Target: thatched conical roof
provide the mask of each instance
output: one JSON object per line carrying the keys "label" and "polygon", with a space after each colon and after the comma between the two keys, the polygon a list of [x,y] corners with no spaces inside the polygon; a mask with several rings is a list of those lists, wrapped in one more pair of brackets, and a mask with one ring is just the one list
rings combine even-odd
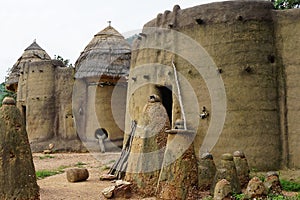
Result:
{"label": "thatched conical roof", "polygon": [[75,64],[76,71],[75,78],[79,78],[98,77],[105,76],[114,78],[117,77],[119,78],[128,76],[130,64],[131,46],[118,31],[110,25],[95,35],[91,41],[85,48],[77,60]]}
{"label": "thatched conical roof", "polygon": [[9,85],[18,83],[19,78],[20,74],[20,70],[23,65],[28,62],[32,62],[46,60],[51,60],[50,56],[47,54],[45,50],[44,50],[34,41],[32,44],[25,49],[23,54],[22,55],[13,66],[9,75],[6,81],[6,84]]}

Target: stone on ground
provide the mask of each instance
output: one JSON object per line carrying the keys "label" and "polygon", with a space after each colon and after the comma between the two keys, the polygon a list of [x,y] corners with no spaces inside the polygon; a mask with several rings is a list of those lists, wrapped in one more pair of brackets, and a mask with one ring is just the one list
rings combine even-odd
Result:
{"label": "stone on ground", "polygon": [[198,168],[198,187],[200,191],[202,191],[209,190],[213,182],[216,172],[216,167],[213,158],[212,154],[208,153],[204,153],[201,157]]}
{"label": "stone on ground", "polygon": [[240,182],[240,184],[242,188],[246,188],[248,183],[250,179],[249,172],[250,174],[249,166],[246,158],[244,153],[241,151],[235,151],[233,154],[234,163],[236,168],[238,177]]}
{"label": "stone on ground", "polygon": [[108,199],[115,198],[119,198],[124,199],[122,198],[129,199],[132,195],[132,187],[131,189],[132,183],[125,181],[121,180],[117,180],[115,183],[115,185],[113,186],[108,187],[103,190],[102,191],[103,196]]}
{"label": "stone on ground", "polygon": [[249,182],[246,189],[245,193],[245,197],[248,199],[261,198],[265,197],[267,195],[267,191],[265,187],[263,182],[257,177],[253,177]]}
{"label": "stone on ground", "polygon": [[103,181],[107,181],[105,180],[110,181],[117,179],[118,178],[114,175],[108,174],[103,174],[100,176],[100,180]]}
{"label": "stone on ground", "polygon": [[214,191],[214,188],[217,182],[223,179],[225,179],[230,182],[232,189],[233,192],[236,193],[240,193],[241,191],[240,183],[238,177],[232,154],[226,153],[227,154],[223,154],[221,158],[221,165],[219,169],[217,171],[215,176],[214,181],[211,188],[211,193],[215,192]]}
{"label": "stone on ground", "polygon": [[268,194],[272,194],[277,195],[282,194],[282,186],[280,182],[278,173],[276,172],[271,172],[273,171],[267,173],[267,175],[266,180],[265,178],[264,184],[267,190]]}
{"label": "stone on ground", "polygon": [[216,184],[214,192],[214,200],[221,200],[230,199],[231,193],[232,195],[232,190],[230,182],[229,182],[225,179],[220,180],[217,184]]}
{"label": "stone on ground", "polygon": [[116,186],[109,186],[111,187],[104,188],[102,191],[103,196],[108,199],[113,198],[113,191],[114,191]]}

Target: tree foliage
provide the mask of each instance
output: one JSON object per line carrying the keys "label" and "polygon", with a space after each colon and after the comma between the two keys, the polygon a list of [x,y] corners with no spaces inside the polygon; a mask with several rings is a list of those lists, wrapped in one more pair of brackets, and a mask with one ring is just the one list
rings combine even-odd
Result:
{"label": "tree foliage", "polygon": [[285,9],[300,8],[300,0],[275,0],[274,3],[275,8],[278,9]]}
{"label": "tree foliage", "polygon": [[58,60],[63,62],[64,65],[68,67],[72,67],[72,64],[70,64],[70,60],[68,59],[64,59],[62,56],[58,55],[54,55],[54,59]]}
{"label": "tree foliage", "polygon": [[138,38],[138,34],[135,34],[131,36],[127,38],[126,37],[126,41],[131,45],[132,45],[135,39]]}

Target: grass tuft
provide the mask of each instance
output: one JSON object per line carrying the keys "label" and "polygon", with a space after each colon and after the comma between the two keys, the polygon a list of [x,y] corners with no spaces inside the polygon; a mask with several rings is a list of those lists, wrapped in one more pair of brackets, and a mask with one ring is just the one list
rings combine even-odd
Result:
{"label": "grass tuft", "polygon": [[62,166],[64,165],[60,166],[58,169],[52,170],[40,170],[36,171],[36,175],[37,179],[43,179],[47,177],[59,174],[64,173],[64,169],[68,167],[69,166]]}
{"label": "grass tuft", "polygon": [[47,155],[43,156],[39,156],[40,161],[41,160],[48,159],[56,158],[55,157],[50,155]]}
{"label": "grass tuft", "polygon": [[84,165],[88,165],[86,163],[82,162],[78,162],[74,165],[77,167],[82,168]]}
{"label": "grass tuft", "polygon": [[40,171],[36,171],[36,175],[38,179],[43,179],[47,177],[52,176],[54,175],[64,173],[60,171],[44,170],[38,170]]}
{"label": "grass tuft", "polygon": [[296,192],[300,192],[300,183],[289,181],[282,179],[281,178],[280,182],[283,188],[283,190],[287,191]]}

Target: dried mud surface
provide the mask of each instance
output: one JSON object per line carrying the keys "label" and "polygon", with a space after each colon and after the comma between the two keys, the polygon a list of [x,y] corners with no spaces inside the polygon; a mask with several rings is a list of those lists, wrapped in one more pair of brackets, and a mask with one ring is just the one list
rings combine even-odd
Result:
{"label": "dried mud surface", "polygon": [[[100,200],[105,199],[101,192],[105,188],[110,186],[114,184],[109,181],[100,181],[99,178],[101,174],[106,173],[108,169],[119,156],[119,153],[92,154],[88,153],[64,153],[50,154],[34,153],[33,158],[35,166],[35,171],[46,170],[56,170],[63,169],[65,172],[53,176],[47,177],[43,179],[38,180],[38,184],[40,188],[40,192],[41,200]],[[66,170],[72,168],[77,168],[80,163],[79,167],[83,167],[88,169],[89,173],[89,177],[86,181],[82,182],[72,183],[68,182],[66,177]],[[143,199],[137,196],[134,196],[130,199]]]}
{"label": "dried mud surface", "polygon": [[[98,153],[94,154],[90,153],[58,153],[47,155],[40,153],[34,153],[33,158],[36,171],[43,170],[55,170],[62,169],[65,171],[70,168],[83,167],[88,169],[89,173],[88,181],[73,183],[68,182],[66,176],[66,172],[38,180],[38,184],[40,188],[40,192],[41,200],[87,200],[85,199],[94,200],[100,200],[105,199],[101,192],[105,188],[115,184],[108,181],[100,181],[99,179],[100,175],[107,173],[109,168],[115,160],[117,160],[120,154],[121,153],[105,153],[104,154]],[[287,180],[300,181],[300,170],[285,170],[280,172],[281,177]],[[134,200],[143,199],[141,196],[133,195],[130,199]],[[293,196],[297,194],[292,192],[284,192],[285,195],[289,196]],[[147,198],[147,200],[153,200],[156,198]],[[81,165],[77,165],[81,163]],[[201,194],[205,196],[207,195]]]}

